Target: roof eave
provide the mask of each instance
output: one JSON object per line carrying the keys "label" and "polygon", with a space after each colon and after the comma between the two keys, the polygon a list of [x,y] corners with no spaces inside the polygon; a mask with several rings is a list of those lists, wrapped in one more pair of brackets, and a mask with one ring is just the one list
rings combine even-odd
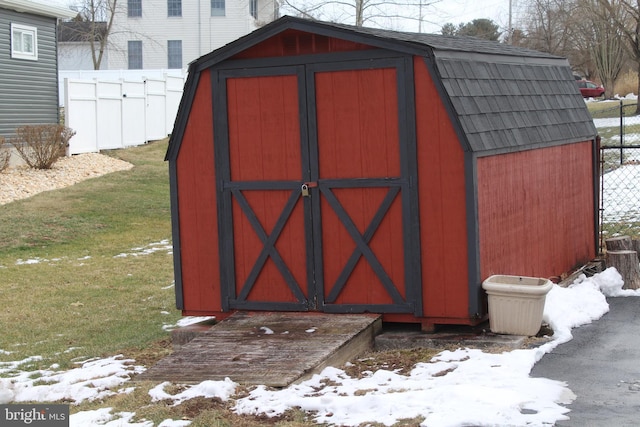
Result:
{"label": "roof eave", "polygon": [[76,16],[78,13],[68,8],[26,0],[0,0],[0,7],[13,10],[17,12],[34,14],[53,18],[66,19],[70,19]]}
{"label": "roof eave", "polygon": [[597,130],[592,134],[586,134],[582,136],[558,140],[554,140],[532,143],[516,147],[503,147],[491,149],[479,150],[475,150],[474,152],[478,158],[512,153],[559,146],[580,143],[590,141],[594,141],[597,137]]}

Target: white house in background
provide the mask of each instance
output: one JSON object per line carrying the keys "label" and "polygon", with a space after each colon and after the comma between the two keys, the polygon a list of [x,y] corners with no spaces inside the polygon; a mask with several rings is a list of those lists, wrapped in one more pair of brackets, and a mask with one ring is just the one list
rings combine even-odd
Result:
{"label": "white house in background", "polygon": [[[73,20],[59,23],[57,36],[58,42],[58,70],[94,70],[91,48],[88,38],[92,32],[90,28],[92,22],[80,22]],[[106,35],[107,24],[104,22],[98,22],[95,34],[96,39]],[[104,53],[99,69],[103,70],[107,69],[107,65],[108,49]],[[99,40],[94,43],[98,46]]]}
{"label": "white house in background", "polygon": [[278,0],[123,0],[116,13],[109,39],[108,69],[165,69],[186,68],[189,63],[201,56],[251,32],[259,26],[278,18]]}

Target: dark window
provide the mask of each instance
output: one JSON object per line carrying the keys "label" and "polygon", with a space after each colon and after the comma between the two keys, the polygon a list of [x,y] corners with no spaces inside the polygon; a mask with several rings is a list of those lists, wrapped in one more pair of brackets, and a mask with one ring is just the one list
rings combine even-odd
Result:
{"label": "dark window", "polygon": [[225,16],[225,0],[211,0],[211,16]]}
{"label": "dark window", "polygon": [[182,15],[181,0],[168,0],[167,6],[168,8],[168,16],[171,17],[181,17]]}
{"label": "dark window", "polygon": [[126,0],[128,1],[127,6],[128,4],[128,17],[141,17],[142,15],[142,0]]}
{"label": "dark window", "polygon": [[142,41],[128,41],[128,69],[143,69],[142,45]]}
{"label": "dark window", "polygon": [[168,69],[177,69],[182,68],[182,40],[168,40],[167,51],[168,49]]}
{"label": "dark window", "polygon": [[250,12],[251,16],[255,19],[257,19],[257,0],[250,0],[250,4],[249,2],[250,8]]}

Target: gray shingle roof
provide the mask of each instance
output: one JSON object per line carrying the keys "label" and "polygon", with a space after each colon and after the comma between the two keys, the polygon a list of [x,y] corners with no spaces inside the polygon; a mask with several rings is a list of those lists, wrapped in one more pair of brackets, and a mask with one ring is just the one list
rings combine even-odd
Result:
{"label": "gray shingle roof", "polygon": [[[561,58],[547,53],[472,37],[460,36],[447,36],[435,34],[403,32],[365,27],[359,27],[341,24],[321,22],[321,25],[327,26],[385,39],[389,39],[419,45],[428,46],[437,50],[483,53],[487,54],[520,56],[546,58]],[[297,20],[297,18],[285,17],[283,19]],[[306,22],[319,23],[315,21],[308,21]]]}
{"label": "gray shingle roof", "polygon": [[546,53],[470,37],[456,37],[427,34],[408,33],[368,28],[360,28],[338,24],[325,24],[344,30],[428,48],[432,53],[433,65],[459,124],[468,149],[475,152],[498,153],[587,140],[593,139],[597,133],[590,115],[580,94],[567,61],[563,58]]}
{"label": "gray shingle roof", "polygon": [[493,58],[487,58],[484,63],[477,60],[439,56],[436,52],[436,67],[440,75],[442,83],[468,142],[470,150],[478,152],[487,151],[498,152],[593,139],[597,133],[590,115],[578,90],[570,69],[564,61],[553,61],[557,64],[547,63],[489,62]]}

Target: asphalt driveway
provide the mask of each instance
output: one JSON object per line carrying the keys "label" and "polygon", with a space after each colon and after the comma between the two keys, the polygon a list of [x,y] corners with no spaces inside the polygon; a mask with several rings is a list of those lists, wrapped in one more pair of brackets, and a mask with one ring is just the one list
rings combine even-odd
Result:
{"label": "asphalt driveway", "polygon": [[544,356],[534,367],[531,373],[531,377],[543,377],[567,382],[568,386],[577,396],[576,400],[568,407],[570,420],[558,422],[557,426],[603,427],[608,426],[640,426],[640,297],[607,298],[611,310],[601,318],[593,323],[572,330],[573,340],[559,346],[551,353]]}

